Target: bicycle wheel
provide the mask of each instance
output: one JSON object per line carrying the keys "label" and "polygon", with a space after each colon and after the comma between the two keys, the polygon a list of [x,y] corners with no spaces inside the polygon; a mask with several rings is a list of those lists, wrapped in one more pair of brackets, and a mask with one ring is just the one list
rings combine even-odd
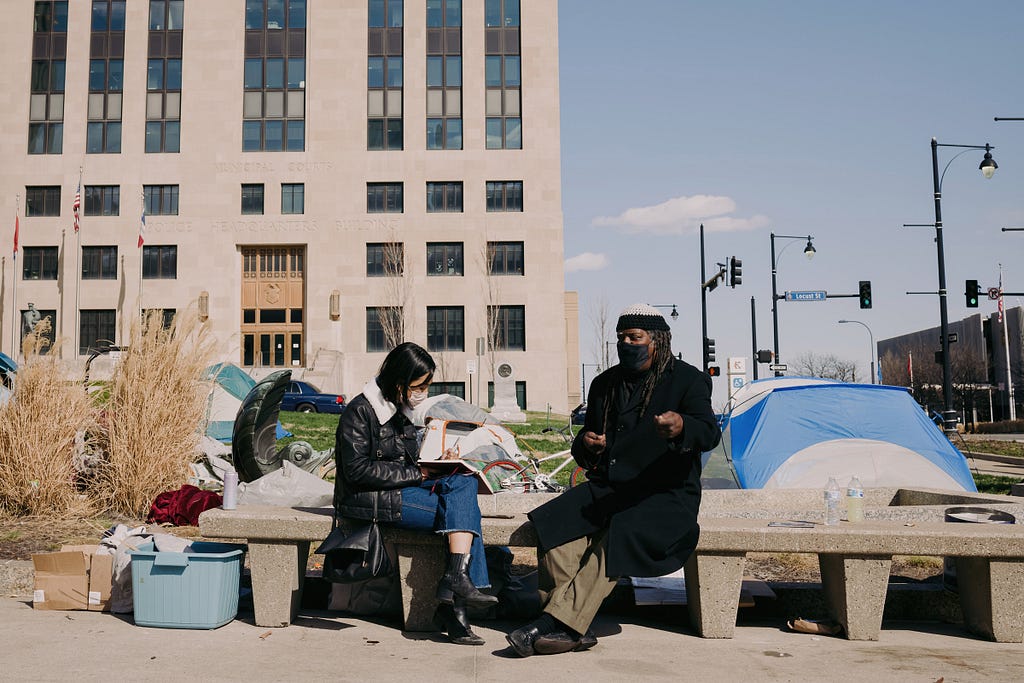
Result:
{"label": "bicycle wheel", "polygon": [[503,489],[509,489],[516,485],[525,485],[531,482],[530,473],[520,464],[510,460],[496,460],[486,465],[481,471],[494,485]]}
{"label": "bicycle wheel", "polygon": [[570,478],[570,487],[574,487],[588,480],[586,470],[583,468],[578,466],[573,469]]}

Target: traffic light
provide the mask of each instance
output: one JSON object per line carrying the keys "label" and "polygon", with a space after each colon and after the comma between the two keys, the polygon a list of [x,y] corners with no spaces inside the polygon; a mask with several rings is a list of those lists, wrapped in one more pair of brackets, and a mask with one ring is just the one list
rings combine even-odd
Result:
{"label": "traffic light", "polygon": [[970,280],[966,280],[965,289],[966,306],[969,308],[977,308],[979,305],[979,294],[980,288],[977,280]]}
{"label": "traffic light", "polygon": [[872,308],[872,302],[871,281],[859,281],[859,301],[861,309],[868,309]]}
{"label": "traffic light", "polygon": [[758,363],[766,364],[773,362],[773,352],[770,350],[758,350],[756,353],[756,358]]}
{"label": "traffic light", "polygon": [[708,371],[709,376],[714,377],[720,376],[721,371],[719,366],[709,366],[707,371]]}
{"label": "traffic light", "polygon": [[705,338],[704,342],[705,346],[705,354],[706,362],[710,363],[715,361],[715,340],[710,338]]}
{"label": "traffic light", "polygon": [[731,257],[730,262],[730,286],[734,288],[738,285],[742,283],[742,261],[735,257]]}

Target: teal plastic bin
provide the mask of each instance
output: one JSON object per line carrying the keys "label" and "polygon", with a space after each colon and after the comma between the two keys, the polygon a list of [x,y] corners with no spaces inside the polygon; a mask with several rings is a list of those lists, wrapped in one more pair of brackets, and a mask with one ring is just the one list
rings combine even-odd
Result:
{"label": "teal plastic bin", "polygon": [[190,552],[156,552],[153,543],[143,544],[138,550],[130,552],[135,624],[141,626],[195,629],[214,629],[231,621],[237,616],[241,573],[244,551],[242,547],[230,544],[202,542],[192,542]]}

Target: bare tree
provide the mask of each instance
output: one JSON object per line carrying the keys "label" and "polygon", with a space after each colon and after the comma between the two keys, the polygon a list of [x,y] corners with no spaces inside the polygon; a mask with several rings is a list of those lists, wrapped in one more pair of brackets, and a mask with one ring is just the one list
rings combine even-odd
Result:
{"label": "bare tree", "polygon": [[501,299],[501,290],[499,277],[494,273],[493,262],[495,255],[493,247],[489,239],[485,239],[480,255],[480,263],[484,281],[485,309],[485,315],[482,322],[482,326],[486,343],[486,348],[492,379],[494,375],[496,360],[496,351],[499,347],[501,318],[498,313]]}
{"label": "bare tree", "polygon": [[383,329],[386,347],[392,349],[405,340],[408,333],[405,327],[405,310],[411,299],[411,286],[408,278],[404,272],[404,243],[396,241],[392,241],[383,244],[383,269],[386,280],[385,289],[386,306],[380,310],[380,322]]}
{"label": "bare tree", "polygon": [[791,364],[795,373],[808,376],[835,380],[843,382],[852,382],[856,381],[857,364],[852,361],[843,360],[832,354],[816,354],[812,352],[807,352],[797,357]]}
{"label": "bare tree", "polygon": [[606,294],[602,294],[591,301],[588,311],[588,317],[594,337],[593,344],[593,356],[602,369],[607,369],[610,365],[607,341],[611,336],[609,327],[611,318],[610,307]]}

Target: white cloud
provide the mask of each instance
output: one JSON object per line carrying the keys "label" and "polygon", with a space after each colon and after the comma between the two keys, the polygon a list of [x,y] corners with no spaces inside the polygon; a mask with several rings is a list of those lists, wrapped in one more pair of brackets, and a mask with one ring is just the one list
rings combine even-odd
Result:
{"label": "white cloud", "polygon": [[767,216],[759,215],[743,218],[730,215],[736,212],[736,204],[731,198],[723,196],[695,195],[676,197],[652,206],[629,208],[617,216],[602,216],[594,219],[591,225],[599,227],[616,227],[630,233],[677,234],[694,233],[702,222],[707,232],[730,232],[750,230],[768,226]]}
{"label": "white cloud", "polygon": [[610,261],[605,254],[601,254],[589,252],[585,252],[576,256],[566,259],[564,266],[565,273],[571,272],[591,270],[602,270],[610,265]]}

